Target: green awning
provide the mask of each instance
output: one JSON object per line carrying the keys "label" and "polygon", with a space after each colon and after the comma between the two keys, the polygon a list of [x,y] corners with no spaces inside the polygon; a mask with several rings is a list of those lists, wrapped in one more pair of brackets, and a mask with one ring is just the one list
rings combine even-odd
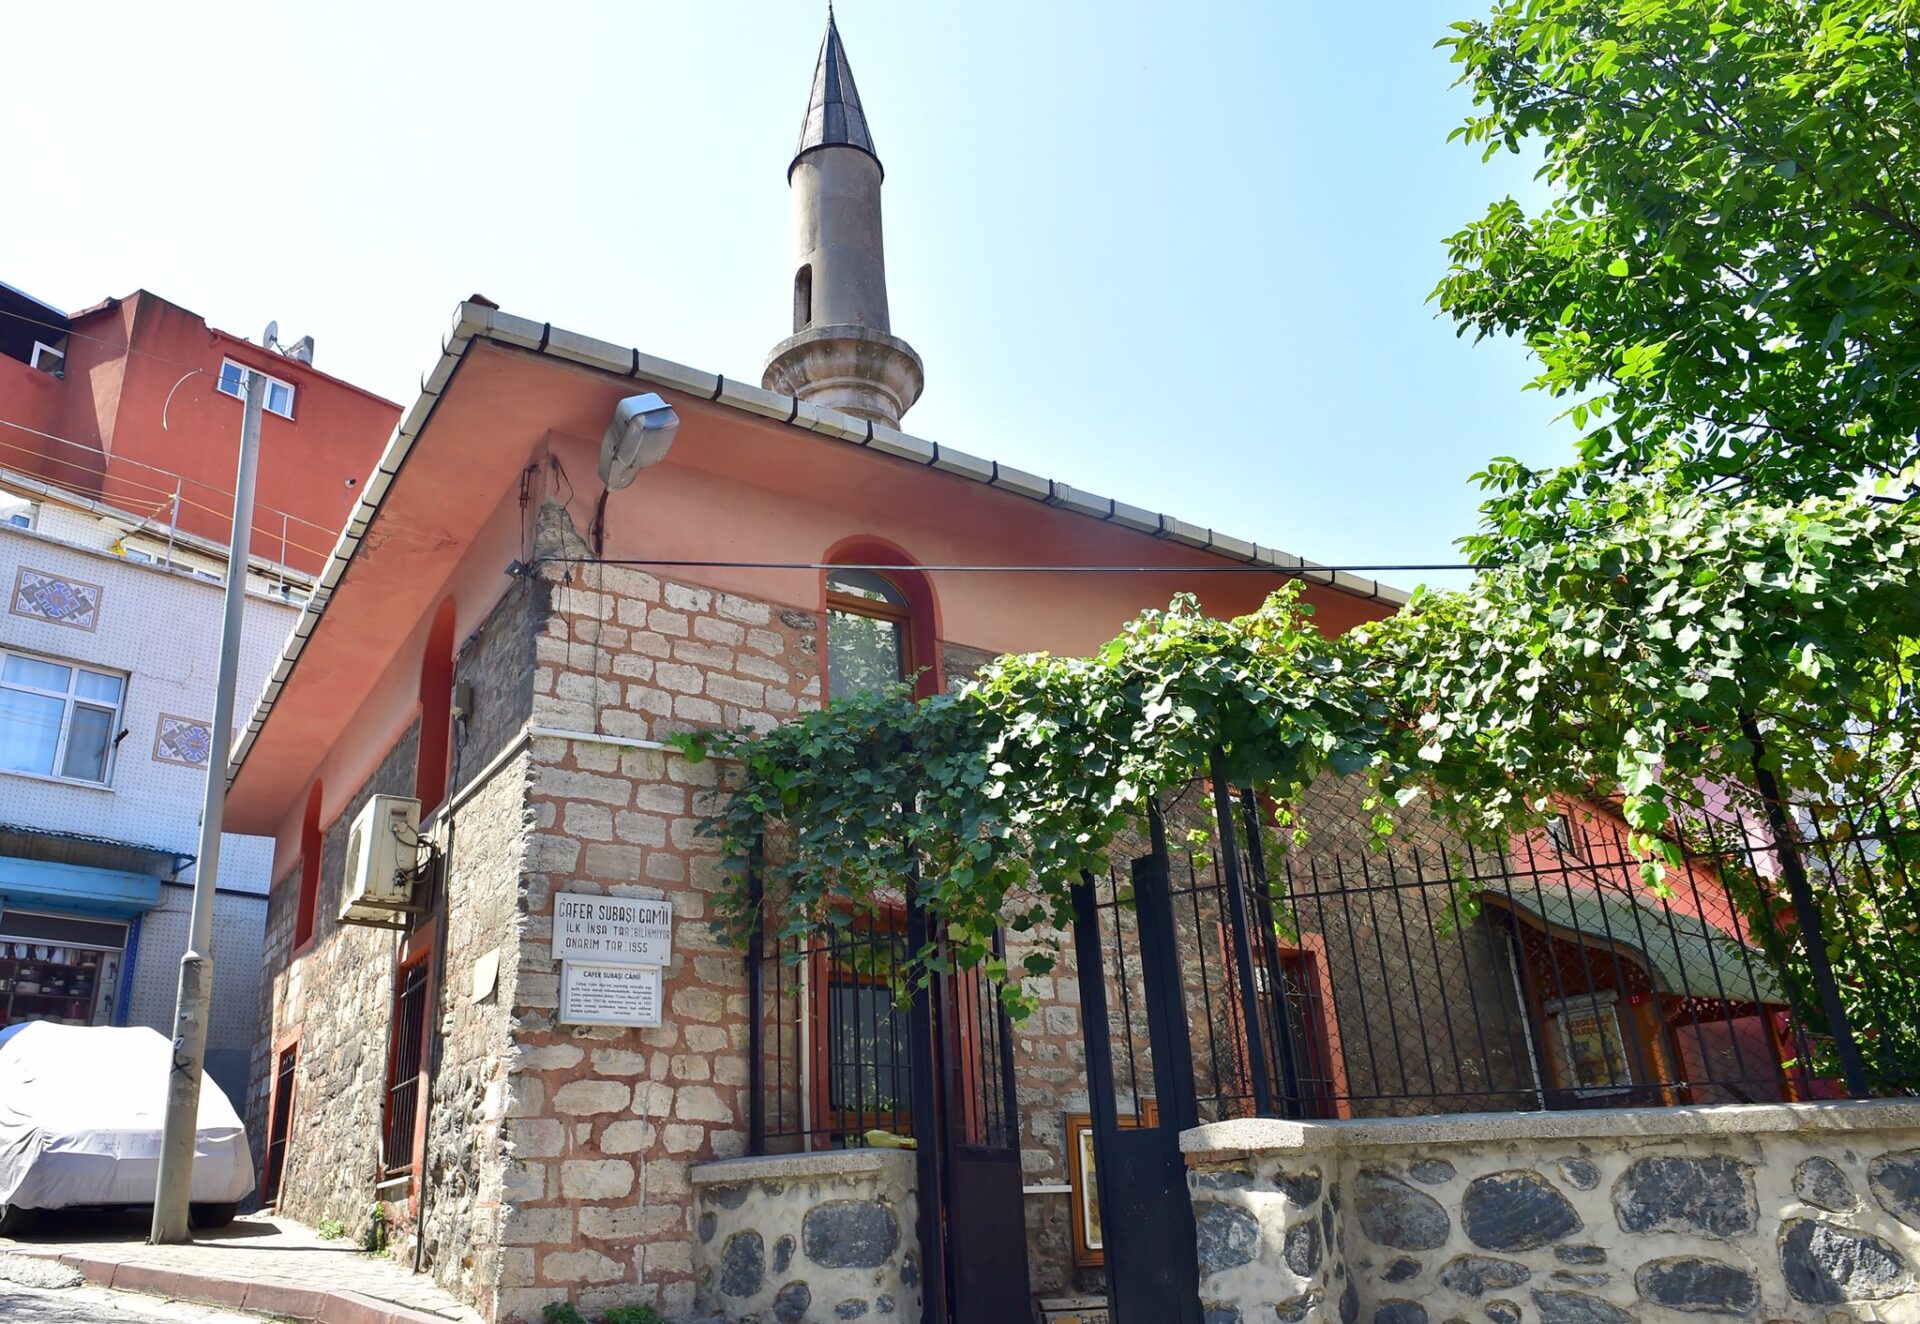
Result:
{"label": "green awning", "polygon": [[1511,889],[1491,894],[1505,899],[1565,937],[1624,949],[1642,959],[1660,993],[1676,996],[1741,1003],[1785,1004],[1787,999],[1764,953],[1697,917],[1648,905],[1616,894],[1560,889],[1556,891]]}

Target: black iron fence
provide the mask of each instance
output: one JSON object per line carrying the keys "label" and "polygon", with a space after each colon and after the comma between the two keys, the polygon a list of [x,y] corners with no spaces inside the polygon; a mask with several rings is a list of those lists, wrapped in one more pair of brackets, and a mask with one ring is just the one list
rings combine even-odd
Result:
{"label": "black iron fence", "polygon": [[[883,1145],[916,1137],[917,1107],[913,1079],[915,1040],[912,1005],[896,974],[909,947],[905,900],[872,914],[839,913],[834,925],[802,937],[763,935],[749,954],[750,999],[753,1005],[750,1096],[752,1142],[755,1152],[772,1153]],[[954,1099],[947,1120],[960,1144],[1010,1145],[1018,1125],[1007,1089],[1009,1040],[997,986],[975,973],[962,973],[944,979],[928,992],[928,1024],[924,1034],[940,1067],[943,1095]]]}
{"label": "black iron fence", "polygon": [[861,1146],[868,1135],[908,1137],[913,1134],[909,1014],[893,988],[894,972],[906,954],[904,906],[897,915],[844,915],[844,924],[805,937],[764,938],[749,957],[749,976],[755,1005],[752,1096],[754,1152],[775,1153]]}
{"label": "black iron fence", "polygon": [[[1657,884],[1646,877],[1623,824],[1600,806],[1573,806],[1543,829],[1485,851],[1460,840],[1429,815],[1403,813],[1387,849],[1364,845],[1358,791],[1330,782],[1301,809],[1307,842],[1282,846],[1256,797],[1201,788],[1166,812],[1167,870],[1199,1121],[1250,1115],[1326,1117],[1772,1101],[1911,1090],[1920,1076],[1920,999],[1916,995],[1920,900],[1908,869],[1920,846],[1911,811],[1799,814],[1791,857],[1804,868],[1815,904],[1818,950],[1833,953],[1834,1023],[1790,891],[1788,862],[1761,818],[1733,810],[1692,824]],[[1122,1115],[1150,1111],[1152,1038],[1143,1025],[1139,928],[1128,874],[1094,881],[1116,1100]],[[1846,1080],[1841,1044],[1859,1045],[1865,1079]]]}
{"label": "black iron fence", "polygon": [[[1086,1025],[1121,1124],[1154,1124],[1167,1080],[1192,1074],[1195,1121],[1254,1115],[1335,1118],[1485,1111],[1758,1102],[1920,1092],[1920,805],[1796,811],[1782,836],[1758,809],[1725,805],[1671,837],[1677,860],[1650,880],[1622,822],[1604,805],[1572,804],[1544,827],[1488,848],[1465,841],[1417,804],[1399,814],[1385,849],[1371,842],[1361,788],[1330,778],[1297,808],[1303,843],[1276,833],[1271,808],[1249,792],[1200,783],[1168,805],[1158,830],[1167,887],[1152,912],[1167,932],[1146,942],[1131,868],[1089,881],[1088,904],[1104,990],[1104,1026]],[[800,938],[765,935],[751,951],[753,1147],[761,1153],[880,1144],[917,1134],[912,1065],[918,1050],[939,1064],[943,1112],[977,1143],[1008,1144],[1018,1130],[1003,1012],[989,980],[961,974],[931,989],[924,1051],[894,976],[907,944],[905,904]],[[1184,1035],[1155,1034],[1145,991],[1155,977],[1177,986]],[[1177,1044],[1173,1075],[1156,1075],[1155,1042]],[[1149,855],[1151,832],[1116,853]]]}
{"label": "black iron fence", "polygon": [[1835,1022],[1846,1032],[1815,1040],[1817,1071],[1842,1076],[1848,1069],[1843,1040],[1852,1043],[1857,1093],[1920,1094],[1920,797],[1898,802],[1845,808],[1800,807],[1790,826],[1805,868],[1808,921],[1824,938],[1833,978],[1825,980],[1808,943],[1798,939],[1798,909],[1784,911],[1780,887],[1770,879],[1731,876],[1756,911],[1779,914],[1780,923],[1756,926],[1756,935],[1803,1004],[1819,1009],[1820,1020]]}

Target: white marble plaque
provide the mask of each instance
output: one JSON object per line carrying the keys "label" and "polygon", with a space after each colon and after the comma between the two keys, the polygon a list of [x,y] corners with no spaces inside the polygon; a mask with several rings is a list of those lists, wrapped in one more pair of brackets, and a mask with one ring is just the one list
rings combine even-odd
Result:
{"label": "white marble plaque", "polygon": [[641,1027],[657,1027],[661,1024],[662,974],[660,967],[566,961],[562,966],[559,1021],[566,1024]]}
{"label": "white marble plaque", "polygon": [[552,955],[556,960],[659,967],[669,965],[672,951],[672,904],[664,900],[563,893],[554,896]]}

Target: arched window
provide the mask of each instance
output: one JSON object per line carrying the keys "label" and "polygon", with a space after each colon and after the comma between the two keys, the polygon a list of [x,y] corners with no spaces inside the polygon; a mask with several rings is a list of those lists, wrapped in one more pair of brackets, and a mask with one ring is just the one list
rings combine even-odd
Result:
{"label": "arched window", "polygon": [[449,760],[453,671],[454,600],[450,597],[442,601],[431,624],[422,660],[419,690],[421,722],[417,760],[415,797],[420,800],[422,818],[438,806],[445,797]]}
{"label": "arched window", "polygon": [[794,329],[796,333],[806,329],[812,321],[812,272],[810,263],[801,266],[796,273],[794,287]]}
{"label": "arched window", "polygon": [[826,583],[828,697],[841,698],[894,684],[911,674],[914,668],[910,601],[898,585],[876,572],[852,569],[829,570]]}
{"label": "arched window", "polygon": [[292,946],[297,950],[311,940],[314,931],[318,889],[324,844],[321,830],[322,784],[317,778],[310,790],[302,822],[301,839],[301,866],[297,897]]}

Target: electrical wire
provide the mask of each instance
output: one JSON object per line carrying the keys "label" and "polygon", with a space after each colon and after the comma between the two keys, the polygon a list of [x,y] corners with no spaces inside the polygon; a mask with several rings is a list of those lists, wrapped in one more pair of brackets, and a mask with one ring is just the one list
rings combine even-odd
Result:
{"label": "electrical wire", "polygon": [[[232,497],[233,493],[210,483],[127,457],[112,456],[99,447],[39,430],[7,419],[0,419],[0,427],[10,428],[98,456],[106,465],[136,467],[205,491],[217,497]],[[102,476],[99,471],[85,464],[1,440],[0,447],[74,469],[97,479]],[[257,503],[256,510],[280,514],[288,521],[303,525],[328,537],[336,536],[337,530],[263,503]],[[174,494],[172,490],[129,477],[122,472],[108,475],[121,486],[164,495],[170,501]],[[183,495],[180,503],[217,516],[231,516],[231,510],[210,506]],[[288,537],[286,544],[323,557],[330,550],[308,547]],[[255,524],[256,530],[278,540],[280,532]]]}
{"label": "electrical wire", "polygon": [[[47,432],[7,419],[0,419],[0,425],[93,454],[114,465],[136,467],[204,490],[216,496],[232,498],[234,493],[213,483],[128,457],[112,455],[101,446]],[[290,520],[331,536],[337,532],[329,527],[260,502],[259,508],[281,514]],[[116,481],[133,482],[120,476]],[[167,490],[149,486],[150,490],[160,491]]]}
{"label": "electrical wire", "polygon": [[[13,443],[0,441],[0,450],[11,450],[32,457],[38,462],[66,466],[94,478],[100,477],[97,471],[79,462],[45,454]],[[330,554],[331,549],[310,547],[294,538],[281,536],[283,532],[255,524],[252,531],[268,542],[279,542],[286,548],[295,549],[323,559]],[[160,493],[155,508],[173,503],[175,495],[172,491],[120,475],[112,475],[112,481],[126,488],[151,494]],[[196,501],[182,494],[179,498],[180,504],[219,518],[231,519],[232,509],[222,509]],[[139,530],[128,530],[128,536]]]}
{"label": "electrical wire", "polygon": [[1117,573],[1140,574],[1245,573],[1307,576],[1335,573],[1474,571],[1489,568],[1489,563],[1345,564],[1341,565],[1244,563],[1212,564],[1143,564],[1089,565],[1057,564],[914,564],[642,558],[611,558],[540,556],[534,563],[585,564],[663,568],[701,568],[811,571],[854,570],[881,572],[955,573]]}
{"label": "electrical wire", "polygon": [[[696,559],[610,559],[598,564],[667,568],[802,570],[858,569],[876,571],[918,571],[924,573],[1248,573],[1308,576],[1325,573],[1419,573],[1481,570],[1488,567],[1481,563],[1372,564],[1295,566],[1243,563],[1204,565],[986,565],[982,564],[908,565],[700,560]],[[8,310],[0,310],[0,314],[129,353],[201,372],[205,367],[79,332]],[[1,419],[0,423],[86,449],[98,449]],[[549,455],[548,462],[571,494],[574,486],[557,456]],[[541,557],[539,561],[584,563],[592,558]],[[326,532],[325,527],[289,514],[289,518]],[[328,554],[289,541],[288,545],[319,555]],[[187,478],[224,496],[231,494]]]}

